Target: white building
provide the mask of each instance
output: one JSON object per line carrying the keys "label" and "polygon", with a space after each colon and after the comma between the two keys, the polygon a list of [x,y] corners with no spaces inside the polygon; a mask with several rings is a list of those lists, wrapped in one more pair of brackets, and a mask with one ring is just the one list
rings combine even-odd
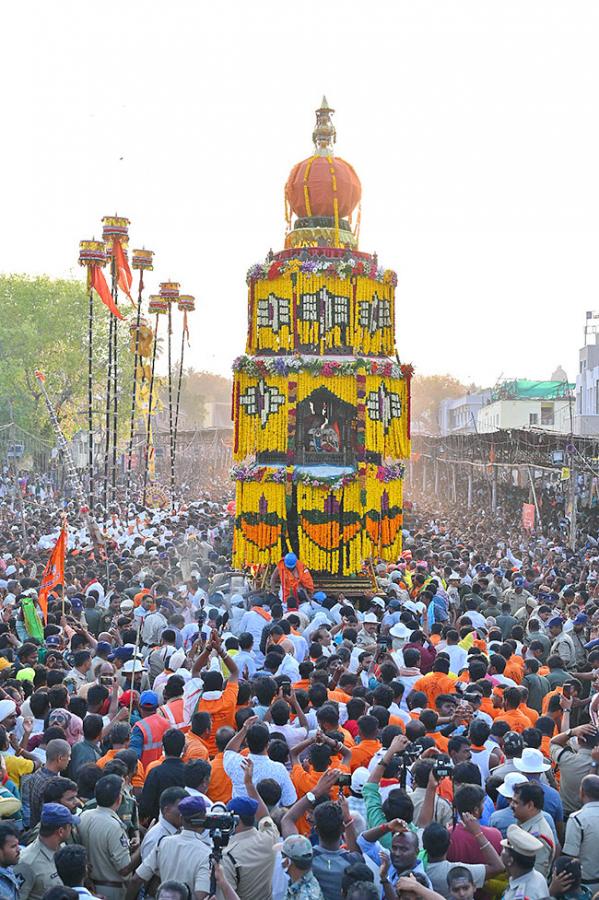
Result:
{"label": "white building", "polygon": [[478,413],[485,403],[488,403],[491,397],[491,390],[485,390],[460,397],[441,401],[439,408],[439,432],[442,436],[457,433],[475,433],[477,429],[477,419]]}
{"label": "white building", "polygon": [[479,410],[477,418],[477,430],[483,434],[503,429],[539,429],[567,434],[572,433],[574,416],[574,386],[564,382],[516,380],[504,384],[494,390],[491,401]]}
{"label": "white building", "polygon": [[588,436],[599,435],[599,334],[594,334],[595,343],[584,346],[579,352],[579,371],[576,380],[575,434]]}

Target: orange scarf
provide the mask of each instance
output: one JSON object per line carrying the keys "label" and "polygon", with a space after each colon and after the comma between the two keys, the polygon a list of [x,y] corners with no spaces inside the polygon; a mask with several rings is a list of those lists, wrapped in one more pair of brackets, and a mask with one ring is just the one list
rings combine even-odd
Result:
{"label": "orange scarf", "polygon": [[252,611],[260,615],[265,621],[270,622],[272,618],[271,614],[261,607],[252,606]]}

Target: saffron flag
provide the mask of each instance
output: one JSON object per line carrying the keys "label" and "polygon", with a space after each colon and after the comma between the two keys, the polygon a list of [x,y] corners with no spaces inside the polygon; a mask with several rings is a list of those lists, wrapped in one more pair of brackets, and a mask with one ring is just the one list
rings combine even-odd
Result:
{"label": "saffron flag", "polygon": [[67,538],[67,528],[63,525],[59,536],[47,564],[43,574],[38,597],[38,603],[41,609],[46,623],[47,619],[48,595],[56,586],[64,584],[64,567]]}
{"label": "saffron flag", "polygon": [[528,530],[533,530],[535,523],[535,508],[534,504],[524,503],[522,505],[522,514],[521,518],[522,524],[522,528]]}
{"label": "saffron flag", "polygon": [[91,286],[97,293],[102,301],[113,315],[120,319],[124,318],[115,303],[103,273],[101,269],[97,266],[90,267]]}
{"label": "saffron flag", "polygon": [[126,254],[121,245],[119,240],[115,239],[113,246],[114,258],[116,263],[118,275],[118,285],[121,289],[129,298],[133,302],[131,295],[132,280],[132,275]]}

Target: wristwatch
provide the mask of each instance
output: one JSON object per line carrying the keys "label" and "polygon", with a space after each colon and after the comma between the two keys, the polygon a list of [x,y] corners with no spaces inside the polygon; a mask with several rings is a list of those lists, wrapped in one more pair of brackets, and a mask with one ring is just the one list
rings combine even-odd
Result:
{"label": "wristwatch", "polygon": [[313,807],[316,803],[316,798],[313,792],[309,791],[305,794],[307,800],[308,800]]}

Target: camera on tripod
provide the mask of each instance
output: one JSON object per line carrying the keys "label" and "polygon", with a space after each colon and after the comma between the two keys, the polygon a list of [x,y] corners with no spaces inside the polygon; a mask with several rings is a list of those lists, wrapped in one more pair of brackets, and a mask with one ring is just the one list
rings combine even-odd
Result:
{"label": "camera on tripod", "polygon": [[215,813],[209,813],[205,815],[203,822],[205,829],[208,830],[213,844],[213,858],[220,859],[222,847],[226,847],[239,821],[239,816],[226,811]]}

